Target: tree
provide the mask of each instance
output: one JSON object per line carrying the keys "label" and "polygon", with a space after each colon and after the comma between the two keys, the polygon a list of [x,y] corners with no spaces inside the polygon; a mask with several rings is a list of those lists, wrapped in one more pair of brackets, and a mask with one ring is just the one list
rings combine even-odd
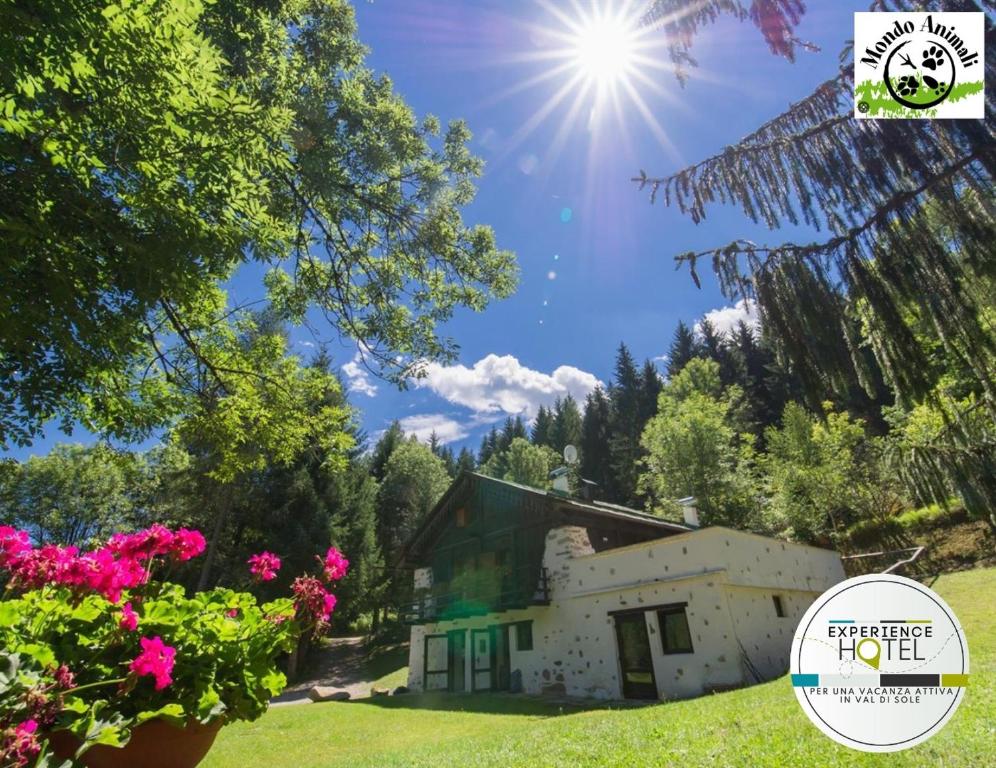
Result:
{"label": "tree", "polygon": [[378,542],[377,519],[378,484],[369,472],[368,461],[356,456],[348,471],[336,476],[327,495],[330,513],[329,528],[331,541],[350,559],[349,573],[337,584],[337,596],[343,607],[342,621],[353,621],[361,615],[375,612],[379,609],[387,583],[384,559]]}
{"label": "tree", "polygon": [[673,378],[692,358],[700,355],[700,348],[691,329],[682,321],[678,321],[669,351],[667,363],[667,370],[668,378]]}
{"label": "tree", "polygon": [[140,457],[99,444],[91,447],[60,444],[45,456],[33,456],[22,463],[10,463],[10,471],[0,478],[0,520],[30,531],[38,543],[54,543],[79,546],[107,538],[114,532],[131,528],[136,515],[143,505],[144,466]]}
{"label": "tree", "polygon": [[556,453],[561,454],[567,445],[579,445],[581,435],[582,418],[576,400],[568,393],[563,399],[558,398],[555,402],[553,412],[553,419],[550,434],[551,447]]}
{"label": "tree", "polygon": [[533,487],[544,489],[548,487],[550,471],[559,464],[559,456],[547,446],[534,445],[524,438],[516,437],[505,451],[491,457],[486,465],[481,467],[481,471],[491,476]]}
{"label": "tree", "polygon": [[642,384],[634,359],[625,344],[621,343],[617,351],[614,381],[609,392],[611,407],[611,433],[609,443],[611,458],[610,464],[615,480],[616,497],[611,500],[623,504],[639,506],[637,483],[637,462],[641,456],[640,437],[643,427],[640,421],[639,414]]}
{"label": "tree", "polygon": [[796,403],[788,403],[783,414],[781,428],[768,428],[766,438],[768,453],[762,457],[769,501],[768,517],[776,529],[787,529],[794,539],[810,543],[834,543],[846,527],[857,519],[874,514],[869,501],[872,488],[883,483],[873,470],[878,459],[873,444],[867,440],[862,424],[851,419],[847,414],[828,410],[825,420],[814,418]]}
{"label": "tree", "polygon": [[481,446],[478,454],[477,463],[483,465],[496,453],[500,451],[500,439],[498,431],[496,427],[492,426],[491,430],[482,438]]}
{"label": "tree", "polygon": [[370,473],[377,481],[382,481],[386,472],[387,463],[392,453],[404,440],[404,433],[399,423],[396,419],[381,435],[373,449],[370,462]]}
{"label": "tree", "polygon": [[[401,545],[408,539],[450,485],[451,480],[442,461],[431,452],[428,447],[411,438],[399,444],[388,459],[385,474],[377,494],[377,526],[380,548],[387,562],[395,563]],[[412,588],[410,573],[391,571],[384,588],[385,600],[398,606]],[[375,625],[380,614],[375,606]]]}
{"label": "tree", "polygon": [[[365,361],[392,381],[419,374],[423,361],[452,358],[456,343],[435,331],[460,306],[482,307],[515,287],[514,257],[497,248],[490,228],[463,224],[460,211],[471,202],[483,164],[467,150],[470,133],[460,121],[442,129],[435,118],[417,119],[389,82],[366,68],[349,4],[285,0],[263,3],[142,2],[106,5],[44,1],[25,8],[7,3],[0,12],[0,87],[7,99],[0,121],[1,284],[19,287],[0,296],[0,443],[28,444],[48,419],[81,420],[124,440],[173,420],[183,403],[142,385],[149,362],[170,369],[180,354],[196,357],[205,389],[237,386],[213,347],[190,342],[216,286],[248,260],[268,265],[267,298],[281,318],[301,323],[310,310],[320,315],[341,335],[358,340]],[[154,398],[147,408],[134,407],[137,393]]]}
{"label": "tree", "polygon": [[747,527],[753,523],[756,506],[753,478],[751,442],[737,433],[729,423],[735,393],[724,392],[720,386],[718,364],[711,360],[692,362],[666,386],[659,399],[658,414],[647,423],[641,442],[647,454],[640,464],[645,471],[639,477],[640,490],[648,495],[651,507],[659,514],[674,514],[676,499],[694,495],[704,523]]}
{"label": "tree", "polygon": [[398,445],[388,460],[384,477],[378,493],[377,503],[382,549],[386,557],[393,559],[401,545],[407,540],[449,486],[451,481],[444,464],[428,447],[411,438]]}
{"label": "tree", "polygon": [[464,472],[474,472],[477,466],[473,452],[464,445],[460,451],[456,461],[457,474]]}
{"label": "tree", "polygon": [[552,445],[552,437],[553,417],[549,410],[544,405],[540,405],[531,432],[531,439],[534,445]]}
{"label": "tree", "polygon": [[[748,298],[759,302],[767,332],[801,379],[811,405],[828,384],[845,399],[860,388],[877,401],[874,362],[899,403],[908,408],[937,400],[935,371],[915,330],[921,318],[933,327],[944,357],[970,370],[980,389],[980,406],[996,422],[996,339],[977,292],[965,289],[979,276],[992,275],[996,258],[991,245],[996,234],[996,213],[990,196],[996,169],[996,120],[988,100],[986,121],[880,121],[873,132],[853,116],[852,50],[846,49],[840,71],[811,94],[724,151],[664,177],[641,175],[636,181],[699,222],[705,218],[707,203],[717,201],[739,205],[750,219],[774,229],[801,222],[829,231],[822,243],[761,245],[743,238],[718,247],[678,255],[698,284],[697,264],[710,258],[724,293],[731,299]],[[972,485],[965,502],[971,513],[986,518],[996,505],[996,481],[982,472],[996,463],[994,444],[970,429],[971,419],[955,418],[939,442],[906,466],[922,489]],[[737,12],[738,5],[716,1],[685,18],[665,22],[669,32],[694,30],[723,10]],[[773,28],[792,29],[792,12],[785,5],[765,3],[781,23]],[[673,8],[676,0],[655,0],[647,18],[659,18]],[[915,10],[920,5],[902,0],[879,3],[878,10]],[[984,65],[986,78],[996,77],[996,53],[988,49]],[[986,3],[959,0],[957,10],[985,13]],[[987,39],[995,30],[989,14],[983,15]],[[933,214],[944,226],[924,226]]]}
{"label": "tree", "polygon": [[586,397],[580,444],[580,469],[582,477],[597,484],[599,495],[608,498],[616,498],[615,479],[611,469],[610,437],[611,423],[611,405],[602,387],[597,387]]}

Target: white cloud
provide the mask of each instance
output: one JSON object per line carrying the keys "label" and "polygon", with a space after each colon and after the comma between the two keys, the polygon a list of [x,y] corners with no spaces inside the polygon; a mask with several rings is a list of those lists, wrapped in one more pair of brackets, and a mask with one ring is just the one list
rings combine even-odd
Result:
{"label": "white cloud", "polygon": [[406,434],[415,436],[419,441],[426,442],[434,431],[440,444],[446,444],[464,439],[469,435],[468,429],[457,421],[442,414],[422,414],[405,417],[399,420],[399,425]]}
{"label": "white cloud", "polygon": [[377,392],[377,386],[373,383],[370,372],[364,366],[361,354],[357,352],[351,361],[342,365],[341,369],[343,374],[346,378],[348,387],[350,391],[362,394],[373,398]]}
{"label": "white cloud", "polygon": [[[741,299],[734,305],[711,310],[705,313],[705,318],[709,320],[717,332],[724,335],[734,331],[741,321],[756,330],[760,327],[760,319],[756,302],[748,303],[745,299]],[[700,332],[700,325],[696,323],[695,331]]]}
{"label": "white cloud", "polygon": [[572,366],[562,365],[549,374],[525,367],[514,356],[489,354],[469,368],[461,364],[446,366],[436,363],[428,363],[425,367],[425,377],[415,381],[416,386],[428,389],[449,402],[469,408],[478,415],[520,414],[532,420],[541,405],[551,405],[556,398],[571,394],[582,407],[588,393],[602,383],[592,374]]}

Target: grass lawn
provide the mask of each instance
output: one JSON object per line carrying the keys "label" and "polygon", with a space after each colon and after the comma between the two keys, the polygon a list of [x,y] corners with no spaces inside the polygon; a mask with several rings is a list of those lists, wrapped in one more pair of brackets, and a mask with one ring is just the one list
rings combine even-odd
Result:
{"label": "grass lawn", "polygon": [[392,697],[363,703],[333,703],[273,709],[258,722],[225,727],[203,768],[249,768],[257,766],[296,768],[418,766],[552,767],[615,766],[698,766],[716,768],[727,766],[933,766],[975,768],[996,765],[996,652],[996,568],[944,575],[933,586],[953,607],[968,634],[972,684],[957,714],[939,734],[924,744],[900,753],[877,755],[861,753],[836,745],[811,725],[797,703],[787,676],[760,686],[691,700],[634,708],[561,709],[545,703],[509,696]]}

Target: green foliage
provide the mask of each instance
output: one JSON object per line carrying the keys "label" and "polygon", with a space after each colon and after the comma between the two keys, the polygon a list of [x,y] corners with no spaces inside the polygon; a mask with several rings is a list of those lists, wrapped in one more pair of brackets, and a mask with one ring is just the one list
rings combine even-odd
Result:
{"label": "green foliage", "polygon": [[10,472],[0,476],[0,518],[17,527],[30,530],[38,541],[80,545],[94,539],[107,539],[113,531],[131,526],[142,503],[143,463],[140,457],[99,444],[92,447],[77,445],[57,445],[48,455],[31,457],[22,463],[12,463]]}
{"label": "green foliage", "polygon": [[426,446],[411,438],[400,443],[391,454],[388,460],[378,494],[379,522],[383,537],[382,547],[386,555],[391,556],[410,535],[450,485],[450,478],[442,461]]}
{"label": "green foliage", "polygon": [[826,543],[833,537],[838,538],[854,519],[867,519],[888,511],[882,503],[881,493],[888,490],[888,484],[877,473],[879,444],[866,437],[863,425],[846,414],[827,410],[824,419],[814,418],[797,404],[790,403],[784,411],[781,429],[770,428],[766,434],[768,450],[760,462],[764,470],[769,502],[767,512],[769,524],[777,530],[786,530],[797,540],[810,543]]}
{"label": "green foliage", "polygon": [[[513,255],[497,249],[491,229],[464,224],[460,211],[471,202],[483,164],[466,149],[471,133],[458,121],[442,131],[435,117],[419,121],[386,79],[367,70],[348,3],[292,0],[250,4],[225,0],[141,0],[107,5],[49,2],[0,5],[0,229],[4,253],[0,283],[19,287],[0,298],[0,444],[27,444],[49,418],[84,422],[129,440],[186,413],[188,390],[212,400],[218,391],[250,398],[245,406],[233,399],[197,428],[234,442],[228,464],[245,465],[235,454],[254,438],[257,418],[276,431],[302,429],[300,418],[269,420],[259,404],[282,395],[253,376],[256,354],[272,359],[273,348],[234,353],[231,341],[213,331],[229,311],[217,302],[216,286],[250,259],[270,266],[266,284],[271,307],[282,318],[301,322],[310,308],[323,315],[340,335],[355,338],[385,375],[398,380],[417,373],[417,361],[451,357],[455,343],[435,330],[460,306],[478,310],[514,289],[516,274]],[[147,380],[150,362],[167,374]]]}
{"label": "green foliage", "polygon": [[508,448],[491,456],[485,464],[480,467],[479,471],[490,476],[541,489],[547,489],[549,485],[549,473],[561,463],[559,455],[547,445],[534,445],[524,438],[516,437],[511,442]]}
{"label": "green foliage", "polygon": [[710,360],[694,359],[666,385],[659,398],[657,415],[650,419],[643,433],[642,444],[647,453],[641,464],[640,489],[648,495],[653,509],[660,514],[672,513],[675,499],[694,495],[704,523],[747,527],[756,507],[752,465],[753,458],[752,439],[736,432],[731,424],[733,413],[732,401],[738,396],[738,390],[725,391],[720,384],[718,364]]}
{"label": "green foliage", "polygon": [[[95,594],[80,598],[64,587],[46,587],[0,603],[0,640],[7,651],[27,658],[43,670],[53,670],[59,664],[66,665],[75,678],[74,687],[65,692],[64,708],[53,728],[70,730],[86,744],[125,744],[131,727],[154,717],[182,724],[190,720],[206,723],[223,717],[227,722],[256,719],[266,711],[270,698],[280,693],[287,681],[277,665],[278,654],[291,650],[296,640],[293,603],[285,598],[259,607],[251,595],[218,589],[186,597],[180,586],[161,582],[148,590],[142,601],[133,603],[139,615],[136,633],[120,628],[121,607]],[[158,692],[149,677],[139,677],[129,670],[129,663],[141,653],[140,638],[157,636],[177,651],[172,684]]]}

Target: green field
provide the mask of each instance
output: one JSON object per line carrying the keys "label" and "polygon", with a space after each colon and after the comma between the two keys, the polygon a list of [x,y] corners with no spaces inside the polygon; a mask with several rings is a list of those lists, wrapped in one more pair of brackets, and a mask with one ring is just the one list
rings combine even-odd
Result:
{"label": "green field", "polygon": [[275,708],[257,722],[224,728],[204,768],[247,768],[257,766],[286,766],[295,768],[415,766],[524,766],[627,766],[697,766],[719,768],[726,766],[933,766],[975,768],[996,765],[996,634],[992,626],[996,613],[996,568],[945,575],[933,585],[958,614],[969,640],[972,684],[957,714],[934,739],[904,752],[884,755],[862,754],[834,744],[811,725],[797,704],[787,676],[761,686],[691,700],[634,708],[564,709],[520,697],[500,696],[392,697],[365,703],[336,703]]}

